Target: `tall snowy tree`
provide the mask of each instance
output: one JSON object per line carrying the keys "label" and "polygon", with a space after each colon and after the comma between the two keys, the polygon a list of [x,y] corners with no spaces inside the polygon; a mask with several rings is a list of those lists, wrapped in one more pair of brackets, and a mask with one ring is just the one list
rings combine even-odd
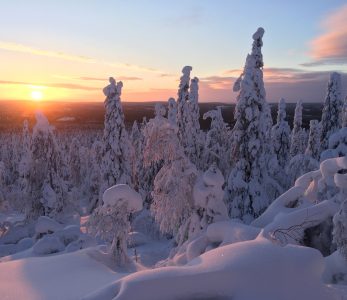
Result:
{"label": "tall snowy tree", "polygon": [[344,102],[342,113],[341,123],[341,127],[347,127],[347,97],[346,95]]}
{"label": "tall snowy tree", "polygon": [[310,129],[309,134],[308,143],[307,147],[305,151],[305,154],[310,156],[314,158],[314,159],[318,161],[320,156],[321,144],[320,146],[321,128],[321,123],[316,120],[310,120]]}
{"label": "tall snowy tree", "polygon": [[269,135],[267,131],[270,123],[268,119],[269,109],[265,99],[265,92],[263,80],[263,59],[261,49],[263,44],[262,39],[264,32],[264,28],[260,28],[253,34],[253,39],[252,52],[247,57],[243,73],[237,81],[234,87],[234,91],[239,91],[235,112],[235,118],[236,122],[232,132],[232,157],[236,162],[230,174],[226,191],[226,199],[228,203],[230,216],[241,218],[246,222],[250,222],[260,214],[269,204],[271,200],[268,196],[265,188],[268,178],[266,167],[267,163],[266,143]]}
{"label": "tall snowy tree", "polygon": [[105,104],[105,115],[103,139],[103,146],[102,175],[103,183],[101,193],[107,188],[118,183],[132,184],[131,173],[131,160],[130,156],[131,150],[129,138],[124,123],[124,115],[121,103],[121,93],[123,85],[121,81],[117,83],[115,79],[111,77],[109,80],[110,83],[103,91],[106,97]]}
{"label": "tall snowy tree", "polygon": [[193,198],[192,194],[197,172],[196,167],[192,164],[184,153],[183,148],[179,142],[177,135],[177,127],[173,126],[166,118],[157,115],[156,118],[150,120],[147,125],[147,136],[144,154],[144,160],[146,165],[150,165],[151,163],[163,161],[164,163],[162,167],[154,179],[153,202],[151,206],[151,210],[159,226],[162,233],[175,235],[181,233],[176,237],[179,244],[188,237],[180,230],[186,221],[190,216],[193,206]]}
{"label": "tall snowy tree", "polygon": [[291,140],[290,153],[291,157],[293,157],[299,154],[303,154],[305,150],[306,146],[305,139],[305,133],[303,128],[302,127],[302,109],[303,109],[301,100],[299,100],[296,105],[295,109],[293,125],[293,129],[291,135]]}
{"label": "tall snowy tree", "polygon": [[341,206],[340,210],[336,213],[333,219],[334,226],[333,233],[333,240],[336,245],[338,250],[343,257],[347,260],[347,200],[345,200],[341,205]]}
{"label": "tall snowy tree", "polygon": [[204,142],[203,139],[203,133],[200,128],[200,122],[199,124],[200,114],[199,104],[198,102],[199,96],[198,92],[199,88],[198,85],[199,81],[197,77],[195,77],[191,80],[190,85],[189,99],[186,104],[185,113],[185,146],[186,144],[185,151],[189,159],[197,166],[201,167],[201,156]]}
{"label": "tall snowy tree", "polygon": [[278,107],[277,122],[272,128],[271,133],[273,148],[280,168],[284,169],[289,160],[290,154],[290,128],[286,119],[286,104],[283,98],[279,102]]}
{"label": "tall snowy tree", "polygon": [[340,74],[334,72],[330,74],[330,79],[327,86],[327,91],[324,105],[322,115],[322,119],[321,121],[322,125],[321,146],[323,151],[328,148],[329,141],[329,137],[334,133],[340,129],[342,124],[342,118],[341,113],[343,106],[343,101],[341,93],[341,78]]}
{"label": "tall snowy tree", "polygon": [[187,108],[189,97],[190,72],[192,71],[192,67],[190,66],[185,66],[182,70],[183,75],[181,76],[180,81],[178,92],[177,105],[177,117],[178,135],[181,142],[184,147],[185,147],[186,139],[185,141],[186,135],[186,124]]}
{"label": "tall snowy tree", "polygon": [[176,125],[177,119],[177,104],[174,98],[169,98],[168,101],[168,118],[169,122],[173,125]]}
{"label": "tall snowy tree", "polygon": [[80,150],[81,146],[79,141],[77,138],[73,138],[70,147],[69,152],[68,165],[69,167],[70,181],[73,186],[76,187],[80,186],[82,180],[81,171],[81,163]]}
{"label": "tall snowy tree", "polygon": [[63,178],[64,162],[52,128],[47,119],[41,112],[36,112],[36,118],[37,122],[33,130],[32,142],[30,150],[31,154],[29,166],[29,173],[26,188],[26,193],[27,197],[26,204],[26,217],[29,219],[35,219],[42,215],[49,216],[55,218],[62,213],[68,203],[67,198],[67,185]]}
{"label": "tall snowy tree", "polygon": [[208,168],[211,164],[215,162],[220,170],[225,177],[229,174],[230,170],[230,155],[229,151],[230,143],[230,131],[228,127],[228,124],[224,122],[220,106],[215,110],[207,111],[203,116],[204,121],[209,118],[211,119],[211,123],[209,131],[207,132],[202,158],[204,164],[204,168]]}

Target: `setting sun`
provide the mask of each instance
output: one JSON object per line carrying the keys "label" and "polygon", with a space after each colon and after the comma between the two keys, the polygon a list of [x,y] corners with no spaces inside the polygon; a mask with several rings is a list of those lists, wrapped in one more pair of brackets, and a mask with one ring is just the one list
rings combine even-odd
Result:
{"label": "setting sun", "polygon": [[36,101],[41,101],[43,97],[43,93],[41,91],[35,90],[31,92],[31,98]]}

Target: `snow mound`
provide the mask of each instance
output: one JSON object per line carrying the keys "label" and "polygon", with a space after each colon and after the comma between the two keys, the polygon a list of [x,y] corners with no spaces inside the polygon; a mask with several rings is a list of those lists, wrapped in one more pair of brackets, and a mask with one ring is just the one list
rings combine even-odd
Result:
{"label": "snow mound", "polygon": [[116,282],[105,287],[83,298],[85,300],[107,300],[128,299],[155,300],[164,299],[168,300],[181,299],[220,299],[231,298],[235,300],[291,300],[295,299],[302,300],[312,299],[319,300],[329,300],[338,299],[334,294],[333,290],[322,284],[320,279],[324,268],[324,260],[319,251],[309,248],[294,246],[281,247],[272,243],[266,239],[260,237],[255,240],[238,243],[218,248],[210,251],[191,261],[188,265],[180,267],[166,267],[158,269],[142,271],[129,275]]}
{"label": "snow mound", "polygon": [[62,229],[63,227],[63,225],[50,218],[46,216],[40,216],[35,226],[35,232],[38,234],[43,234],[52,233]]}
{"label": "snow mound", "polygon": [[46,235],[36,243],[33,247],[33,253],[37,255],[44,255],[56,253],[60,252],[65,250],[65,247],[58,237],[54,236]]}
{"label": "snow mound", "polygon": [[119,184],[109,188],[104,192],[103,197],[103,201],[104,205],[115,206],[120,206],[124,203],[126,203],[128,211],[131,212],[136,212],[142,210],[142,200],[141,195],[127,185],[125,184]]}

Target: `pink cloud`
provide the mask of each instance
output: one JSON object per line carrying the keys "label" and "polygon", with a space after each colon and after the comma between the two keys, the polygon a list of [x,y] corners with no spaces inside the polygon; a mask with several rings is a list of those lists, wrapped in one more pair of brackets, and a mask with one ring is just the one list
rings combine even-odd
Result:
{"label": "pink cloud", "polygon": [[311,48],[310,51],[310,55],[313,59],[313,61],[302,65],[309,66],[327,64],[347,64],[347,5],[344,5],[338,10],[329,15],[322,23],[323,33],[314,39],[310,43]]}

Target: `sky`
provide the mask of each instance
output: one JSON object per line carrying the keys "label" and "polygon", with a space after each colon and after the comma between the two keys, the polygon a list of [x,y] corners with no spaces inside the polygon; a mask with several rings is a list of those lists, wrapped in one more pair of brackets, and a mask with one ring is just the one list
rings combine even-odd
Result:
{"label": "sky", "polygon": [[199,78],[200,101],[234,102],[237,94],[231,91],[233,83],[242,71],[247,54],[251,48],[253,34],[260,26],[265,29],[263,53],[264,59],[264,76],[268,102],[276,102],[282,96],[289,102],[296,102],[299,98],[306,102],[323,102],[330,71],[341,72],[345,96],[347,84],[347,2],[339,0],[265,0],[261,1],[227,0],[76,0],[0,0],[0,100],[104,101],[102,88],[108,84],[108,77],[112,76],[124,82],[122,101],[164,101],[171,97],[176,97],[182,66],[189,65],[193,67],[192,75]]}

